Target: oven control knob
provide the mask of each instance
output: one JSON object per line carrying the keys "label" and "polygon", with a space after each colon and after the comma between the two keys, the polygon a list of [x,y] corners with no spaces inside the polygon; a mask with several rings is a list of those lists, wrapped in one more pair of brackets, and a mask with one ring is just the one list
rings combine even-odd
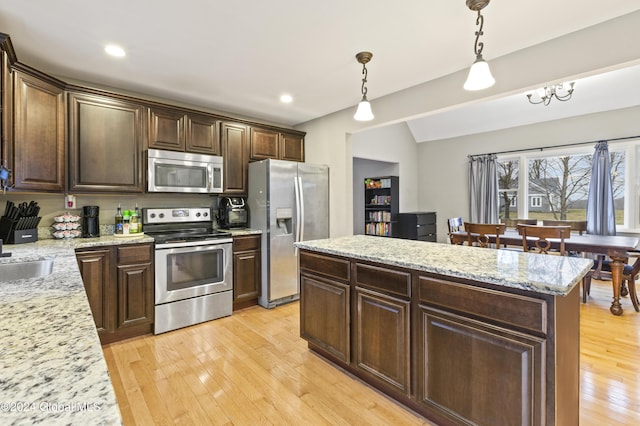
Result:
{"label": "oven control knob", "polygon": [[201,215],[202,214],[198,212],[197,214],[196,212],[196,217],[200,217]]}
{"label": "oven control knob", "polygon": [[209,215],[207,214],[209,213],[205,212],[203,213],[204,217],[207,217]]}
{"label": "oven control knob", "polygon": [[155,218],[156,216],[156,214],[155,213],[151,213],[150,216],[151,218]]}
{"label": "oven control knob", "polygon": [[164,213],[159,213],[159,218],[164,218]]}

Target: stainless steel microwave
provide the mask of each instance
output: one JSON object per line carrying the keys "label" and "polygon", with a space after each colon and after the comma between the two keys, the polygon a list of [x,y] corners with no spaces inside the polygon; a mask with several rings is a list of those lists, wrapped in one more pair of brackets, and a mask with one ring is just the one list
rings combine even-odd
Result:
{"label": "stainless steel microwave", "polygon": [[148,192],[197,193],[223,193],[223,158],[218,156],[150,149],[147,152],[147,188]]}

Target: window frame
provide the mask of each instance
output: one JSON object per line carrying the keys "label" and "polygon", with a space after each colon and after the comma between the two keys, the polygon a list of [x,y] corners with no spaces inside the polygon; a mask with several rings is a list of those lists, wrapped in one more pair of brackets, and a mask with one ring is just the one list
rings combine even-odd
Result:
{"label": "window frame", "polygon": [[[623,224],[616,224],[617,231],[624,233],[640,233],[640,138],[619,142],[609,142],[609,152],[625,152],[624,201],[624,215]],[[595,147],[595,143],[571,147],[564,147],[537,149],[533,149],[516,153],[497,154],[498,162],[511,161],[518,161],[519,171],[518,189],[516,194],[517,208],[517,218],[528,218],[531,201],[528,193],[529,179],[529,160],[553,157],[559,157],[569,155],[593,155]]]}

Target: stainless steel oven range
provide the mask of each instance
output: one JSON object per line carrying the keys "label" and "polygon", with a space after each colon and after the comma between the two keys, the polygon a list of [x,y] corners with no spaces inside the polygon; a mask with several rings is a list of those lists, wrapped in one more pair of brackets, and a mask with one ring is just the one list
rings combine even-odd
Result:
{"label": "stainless steel oven range", "polygon": [[199,323],[231,315],[233,292],[232,239],[230,233],[214,230],[210,208],[153,208],[143,209],[143,228],[145,233],[155,238],[155,308],[154,335]]}

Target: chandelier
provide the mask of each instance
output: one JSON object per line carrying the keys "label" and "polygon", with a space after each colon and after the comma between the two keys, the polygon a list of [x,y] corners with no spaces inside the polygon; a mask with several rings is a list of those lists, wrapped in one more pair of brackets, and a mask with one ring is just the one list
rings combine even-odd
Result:
{"label": "chandelier", "polygon": [[366,96],[367,92],[367,86],[366,88],[367,78],[367,73],[366,64],[370,61],[372,57],[372,53],[364,51],[356,54],[357,61],[363,65],[363,69],[362,74],[363,74],[362,85],[361,90],[362,98],[358,106],[355,114],[354,119],[358,121],[368,121],[373,120],[374,116],[372,112],[371,106]]}
{"label": "chandelier", "polygon": [[545,106],[549,105],[554,96],[558,101],[568,101],[572,97],[575,82],[568,83],[562,83],[543,87],[526,94],[530,103],[535,104],[544,104]]}
{"label": "chandelier", "polygon": [[478,40],[483,33],[484,18],[481,13],[481,10],[488,5],[490,0],[466,0],[466,4],[469,9],[473,11],[477,11],[476,25],[480,27],[475,33],[475,39],[474,52],[477,58],[470,68],[467,79],[463,86],[465,90],[473,91],[485,89],[494,85],[495,80],[491,73],[488,63],[483,59],[482,54],[484,44]]}

